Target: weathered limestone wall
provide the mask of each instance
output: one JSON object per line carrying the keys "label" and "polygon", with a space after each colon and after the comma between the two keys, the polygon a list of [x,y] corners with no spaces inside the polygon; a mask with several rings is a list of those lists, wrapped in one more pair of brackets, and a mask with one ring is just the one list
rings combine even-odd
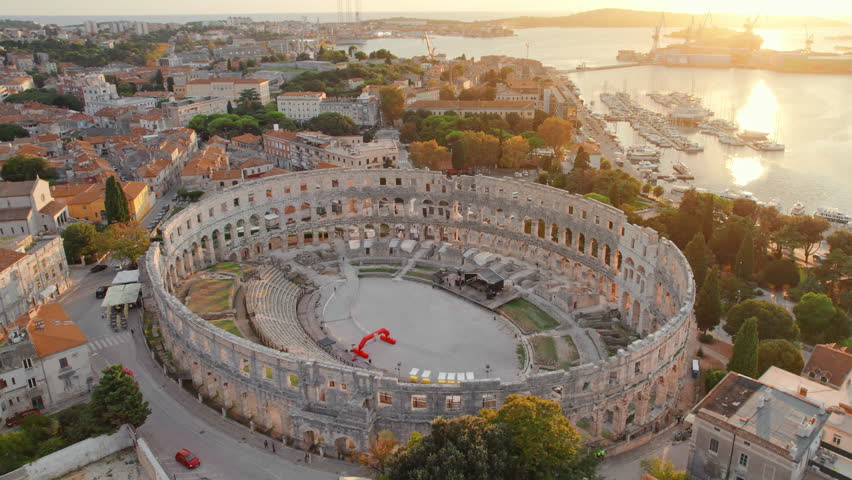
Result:
{"label": "weathered limestone wall", "polygon": [[[624,213],[612,207],[541,185],[482,176],[447,178],[435,172],[388,170],[352,170],[330,169],[273,177],[225,189],[178,213],[163,228],[164,244],[151,246],[145,261],[146,278],[154,304],[160,315],[166,345],[181,370],[188,373],[201,392],[276,434],[293,438],[298,447],[324,443],[326,452],[365,448],[376,431],[389,428],[404,440],[412,430],[428,430],[428,421],[438,415],[474,414],[483,406],[498,406],[511,393],[529,393],[560,401],[567,416],[597,436],[635,435],[664,424],[678,393],[686,360],[684,356],[694,299],[694,286],[688,263],[677,248],[652,230],[628,224]],[[256,258],[271,250],[293,248],[334,237],[363,240],[367,228],[405,238],[441,240],[527,260],[559,274],[588,281],[621,310],[623,319],[643,337],[608,359],[557,372],[542,373],[515,383],[489,379],[450,385],[400,383],[395,379],[357,368],[309,361],[237,338],[202,321],[169,293],[182,278],[217,261]]]}

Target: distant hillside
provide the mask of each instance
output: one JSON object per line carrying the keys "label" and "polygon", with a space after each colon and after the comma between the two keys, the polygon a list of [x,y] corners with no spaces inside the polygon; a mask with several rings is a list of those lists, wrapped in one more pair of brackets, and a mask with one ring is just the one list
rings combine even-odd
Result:
{"label": "distant hillside", "polygon": [[[658,25],[661,13],[665,16],[665,27],[684,27],[689,25],[694,17],[696,24],[702,22],[704,14],[641,11],[622,9],[598,9],[560,17],[515,17],[481,23],[498,23],[508,28],[561,27],[652,27]],[[810,16],[762,16],[755,27],[760,28],[807,27],[829,27],[850,25],[845,22]],[[741,27],[749,16],[740,14],[711,13],[713,25],[720,26]]]}

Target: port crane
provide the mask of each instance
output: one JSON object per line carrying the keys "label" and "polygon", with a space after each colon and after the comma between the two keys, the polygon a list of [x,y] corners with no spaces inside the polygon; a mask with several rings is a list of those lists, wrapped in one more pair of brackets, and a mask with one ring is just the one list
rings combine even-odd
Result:
{"label": "port crane", "polygon": [[664,13],[663,15],[661,12],[659,24],[655,28],[653,36],[652,35],[653,40],[652,53],[658,49],[661,31],[665,23]]}
{"label": "port crane", "polygon": [[805,42],[805,47],[803,51],[803,53],[808,54],[812,52],[812,46],[814,42],[814,34],[810,34],[808,30],[807,26],[805,26],[805,31],[806,35]]}
{"label": "port crane", "polygon": [[751,17],[746,19],[744,26],[745,30],[747,34],[753,34],[754,27],[760,18],[761,14],[762,13],[757,13],[752,19]]}
{"label": "port crane", "polygon": [[707,14],[704,17],[702,23],[698,27],[695,36],[696,41],[700,40],[706,27],[707,27],[708,22],[712,22],[711,12],[708,10]]}
{"label": "port crane", "polygon": [[427,52],[431,60],[434,61],[436,60],[436,56],[435,54],[436,48],[432,46],[428,32],[424,32],[424,39],[426,43]]}

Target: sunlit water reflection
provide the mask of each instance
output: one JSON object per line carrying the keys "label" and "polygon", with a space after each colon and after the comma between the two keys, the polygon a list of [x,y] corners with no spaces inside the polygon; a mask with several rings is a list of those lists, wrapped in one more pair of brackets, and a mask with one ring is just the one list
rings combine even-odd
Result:
{"label": "sunlit water reflection", "polygon": [[751,157],[742,157],[732,156],[727,159],[726,163],[726,167],[730,172],[733,179],[733,183],[737,186],[745,186],[763,176],[766,171],[759,158]]}

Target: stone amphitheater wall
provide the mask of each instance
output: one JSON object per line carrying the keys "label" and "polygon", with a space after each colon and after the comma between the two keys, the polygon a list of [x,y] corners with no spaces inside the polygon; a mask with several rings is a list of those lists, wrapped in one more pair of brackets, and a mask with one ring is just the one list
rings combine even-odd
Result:
{"label": "stone amphitheater wall", "polygon": [[[550,187],[508,179],[479,176],[445,177],[441,173],[410,170],[353,170],[331,169],[297,173],[258,180],[210,194],[177,214],[163,226],[163,244],[153,244],[143,261],[147,308],[157,309],[166,347],[179,371],[205,396],[274,435],[289,438],[300,448],[323,445],[326,452],[366,449],[377,432],[388,428],[404,441],[412,431],[428,431],[428,422],[437,416],[474,414],[483,407],[499,407],[509,394],[532,394],[558,401],[569,418],[596,438],[625,439],[668,424],[686,372],[685,348],[692,319],[694,284],[688,264],[678,248],[652,230],[629,224],[621,210]],[[643,336],[611,357],[562,371],[536,374],[514,383],[487,378],[450,385],[410,383],[373,371],[304,359],[241,339],[204,322],[171,294],[181,279],[218,261],[256,259],[277,248],[297,248],[341,233],[363,235],[364,230],[385,231],[378,226],[387,225],[391,231],[517,256],[557,273],[596,282],[602,295],[618,306],[624,320]]]}

